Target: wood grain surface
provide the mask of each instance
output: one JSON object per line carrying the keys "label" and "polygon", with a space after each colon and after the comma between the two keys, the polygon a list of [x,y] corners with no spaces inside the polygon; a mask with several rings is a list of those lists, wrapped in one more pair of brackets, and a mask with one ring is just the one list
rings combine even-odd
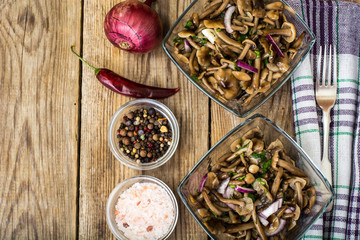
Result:
{"label": "wood grain surface", "polygon": [[[88,0],[69,0],[57,1],[35,0],[1,0],[0,5],[0,126],[2,133],[0,139],[0,239],[114,239],[105,221],[105,205],[111,190],[120,182],[129,177],[142,174],[154,176],[162,180],[175,192],[177,185],[207,150],[233,128],[244,120],[231,114],[201,93],[179,72],[160,47],[148,54],[143,55],[129,54],[113,47],[103,33],[103,23],[105,15],[119,0],[102,1]],[[161,101],[173,111],[180,125],[180,140],[178,149],[170,161],[158,169],[149,171],[136,171],[122,165],[114,158],[109,149],[107,139],[108,123],[118,107],[133,99],[112,93],[98,82],[93,71],[80,63],[69,51],[72,44],[93,66],[110,68],[123,76],[141,83],[163,87],[180,87],[181,91],[171,98]],[[268,117],[293,136],[290,82],[256,111]],[[195,221],[175,193],[179,204],[180,214],[178,224],[170,239],[202,240],[208,237]],[[164,34],[192,0],[161,0],[152,5],[164,23]]]}
{"label": "wood grain surface", "polygon": [[78,135],[79,63],[70,53],[69,44],[79,44],[81,33],[80,29],[81,3],[68,0],[53,2],[42,0],[34,1],[0,1],[0,67],[0,127],[1,131],[0,144],[0,239],[37,239],[76,238],[76,232]]}

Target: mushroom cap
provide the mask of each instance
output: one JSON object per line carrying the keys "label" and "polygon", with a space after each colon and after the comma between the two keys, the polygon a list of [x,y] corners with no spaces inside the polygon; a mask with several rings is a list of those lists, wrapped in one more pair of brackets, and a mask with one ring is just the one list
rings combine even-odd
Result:
{"label": "mushroom cap", "polygon": [[239,71],[233,71],[232,73],[235,78],[241,81],[250,81],[251,79],[251,78],[247,73]]}
{"label": "mushroom cap", "polygon": [[289,43],[293,42],[295,40],[296,36],[296,31],[295,27],[292,23],[286,22],[283,23],[281,28],[286,29],[290,29],[292,34],[289,36],[283,36],[284,40]]}
{"label": "mushroom cap", "polygon": [[255,127],[257,128],[254,128],[245,133],[242,137],[242,140],[244,143],[246,139],[259,138],[261,139],[263,137],[263,133],[259,127]]}
{"label": "mushroom cap", "polygon": [[238,205],[236,207],[236,212],[241,216],[249,214],[253,211],[254,207],[254,205],[252,199],[248,197],[245,197],[240,200],[243,200],[245,202],[245,206],[243,207],[242,207]]}
{"label": "mushroom cap", "polygon": [[276,10],[271,10],[267,12],[266,15],[268,18],[274,21],[279,20],[279,12]]}
{"label": "mushroom cap", "polygon": [[278,1],[279,2],[273,2],[266,5],[265,4],[265,9],[268,10],[282,10],[284,8],[284,4],[282,2]]}
{"label": "mushroom cap", "polygon": [[209,56],[210,49],[208,47],[204,46],[203,46],[198,50],[196,51],[196,55],[199,65],[205,68],[209,66],[210,64],[210,54]]}
{"label": "mushroom cap", "polygon": [[266,66],[270,71],[275,72],[279,72],[280,71],[279,67],[278,67],[273,63],[267,63]]}
{"label": "mushroom cap", "polygon": [[294,184],[299,183],[300,183],[301,188],[303,189],[306,185],[306,180],[302,178],[298,177],[293,177],[295,178],[292,178],[289,184],[292,189],[296,190],[296,185]]}
{"label": "mushroom cap", "polygon": [[266,14],[266,13],[265,9],[261,8],[257,9],[253,9],[252,14],[254,17],[259,18],[263,18]]}
{"label": "mushroom cap", "polygon": [[242,140],[238,139],[236,140],[230,145],[230,149],[232,152],[236,152],[239,148],[240,146],[241,148],[241,141]]}
{"label": "mushroom cap", "polygon": [[250,47],[256,48],[256,43],[250,39],[248,38],[246,39],[244,39],[242,43],[244,44],[248,44],[252,46]]}
{"label": "mushroom cap", "polygon": [[208,19],[204,20],[204,22],[203,22],[206,28],[216,28],[214,29],[218,28],[223,29],[225,28],[224,23],[224,21],[220,20],[206,20]]}
{"label": "mushroom cap", "polygon": [[299,206],[296,204],[294,213],[295,215],[293,219],[296,220],[298,220],[300,216],[301,211]]}
{"label": "mushroom cap", "polygon": [[186,38],[191,36],[195,36],[195,33],[193,31],[189,30],[185,30],[180,32],[179,31],[178,36],[182,38]]}
{"label": "mushroom cap", "polygon": [[232,70],[230,69],[220,69],[214,73],[214,76],[216,80],[220,83],[220,88],[222,89],[224,93],[224,97],[229,100],[234,98],[238,96],[240,89],[239,81],[232,75]]}

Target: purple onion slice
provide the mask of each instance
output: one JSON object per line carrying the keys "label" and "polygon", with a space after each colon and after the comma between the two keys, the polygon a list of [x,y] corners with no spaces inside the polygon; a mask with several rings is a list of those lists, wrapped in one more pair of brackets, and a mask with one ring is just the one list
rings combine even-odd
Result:
{"label": "purple onion slice", "polygon": [[256,193],[256,191],[250,188],[240,187],[242,186],[236,186],[235,189],[236,190],[240,192],[247,193]]}
{"label": "purple onion slice", "polygon": [[207,174],[205,174],[201,181],[199,188],[199,192],[202,192],[204,185],[207,179]]}
{"label": "purple onion slice", "polygon": [[223,195],[225,193],[226,187],[227,187],[229,182],[230,182],[230,178],[229,177],[227,178],[221,182],[219,186],[218,187],[217,192]]}
{"label": "purple onion slice", "polygon": [[186,39],[185,41],[185,45],[184,43],[185,48],[185,52],[188,53],[192,52],[191,51],[191,47],[188,41]]}
{"label": "purple onion slice", "polygon": [[281,198],[278,199],[274,202],[267,208],[258,214],[262,217],[266,219],[271,215],[276,212],[280,207],[281,209],[283,199]]}
{"label": "purple onion slice", "polygon": [[252,72],[257,73],[258,73],[258,69],[252,66],[251,66],[244,62],[240,60],[239,59],[236,63],[237,66],[245,69]]}
{"label": "purple onion slice", "polygon": [[232,33],[234,31],[231,27],[231,19],[232,15],[236,9],[236,7],[235,6],[231,6],[229,7],[228,7],[225,13],[224,18],[224,22],[225,28],[228,33]]}
{"label": "purple onion slice", "polygon": [[271,44],[274,48],[274,49],[279,56],[283,58],[284,56],[284,55],[281,50],[277,45],[273,38],[272,39],[271,34],[270,36],[268,33],[267,38]]}

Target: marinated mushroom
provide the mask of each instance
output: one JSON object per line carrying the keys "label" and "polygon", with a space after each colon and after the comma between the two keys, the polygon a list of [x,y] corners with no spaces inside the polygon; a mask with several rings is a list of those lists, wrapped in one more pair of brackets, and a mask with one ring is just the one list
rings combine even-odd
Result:
{"label": "marinated mushroom", "polygon": [[[305,31],[298,38],[294,25],[286,19],[286,12],[294,12],[291,8],[279,1],[265,4],[263,0],[209,0],[209,4],[205,4],[203,11],[192,13],[190,19],[186,24],[184,29],[178,33],[178,37],[174,39],[175,55],[182,62],[188,64],[192,75],[200,79],[200,75],[211,77],[220,69],[233,69],[233,75],[237,81],[219,82],[219,88],[213,88],[209,81],[204,80],[199,83],[205,85],[209,92],[223,102],[234,100],[239,105],[248,105],[254,98],[267,92],[271,87],[288,69],[302,45],[305,37]],[[194,62],[190,58],[193,48],[197,50]],[[273,37],[273,41],[269,40],[269,36]]]}

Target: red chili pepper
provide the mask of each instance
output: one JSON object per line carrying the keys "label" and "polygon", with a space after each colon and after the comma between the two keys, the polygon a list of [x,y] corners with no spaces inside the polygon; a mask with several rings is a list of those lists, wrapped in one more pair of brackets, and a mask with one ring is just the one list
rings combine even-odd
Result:
{"label": "red chili pepper", "polygon": [[152,148],[153,146],[152,142],[151,144],[150,142],[148,145],[149,148]]}
{"label": "red chili pepper", "polygon": [[105,86],[111,90],[117,93],[128,96],[138,98],[150,98],[157,99],[170,97],[174,94],[179,91],[179,88],[172,88],[174,89],[166,88],[161,88],[150,86],[145,85],[134,82],[119,75],[108,69],[100,68],[95,68],[89,64],[73,50],[74,46],[71,46],[71,50],[80,60],[93,69],[98,80]]}

